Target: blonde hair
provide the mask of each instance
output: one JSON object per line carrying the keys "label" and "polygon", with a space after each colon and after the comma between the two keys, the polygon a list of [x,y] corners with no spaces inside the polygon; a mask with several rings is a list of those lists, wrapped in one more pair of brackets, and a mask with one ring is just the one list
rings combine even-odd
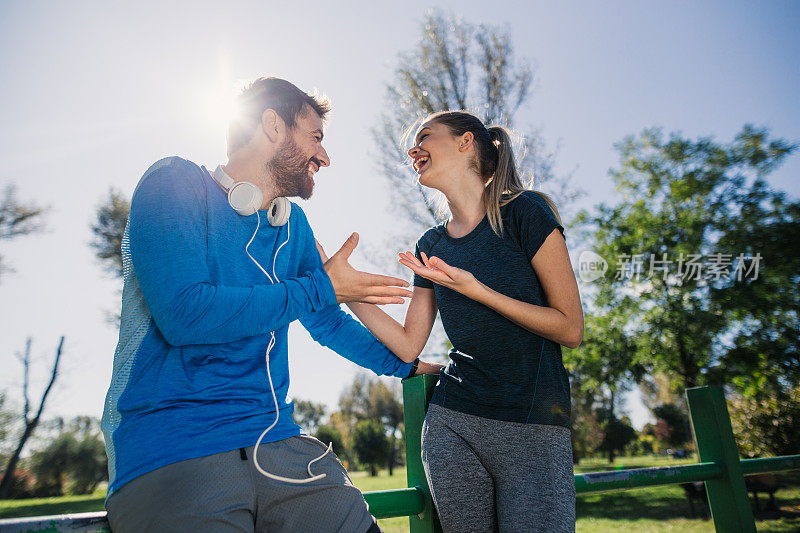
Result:
{"label": "blonde hair", "polygon": [[[501,209],[524,192],[530,190],[524,185],[517,167],[513,151],[513,143],[510,131],[504,126],[494,125],[487,128],[476,115],[463,111],[445,111],[430,115],[424,122],[433,122],[445,125],[453,136],[460,136],[468,131],[472,133],[476,148],[477,156],[473,164],[475,168],[484,181],[483,203],[491,228],[497,235],[502,237],[504,232]],[[543,198],[558,222],[562,223],[557,207],[551,197],[541,191],[532,191]]]}

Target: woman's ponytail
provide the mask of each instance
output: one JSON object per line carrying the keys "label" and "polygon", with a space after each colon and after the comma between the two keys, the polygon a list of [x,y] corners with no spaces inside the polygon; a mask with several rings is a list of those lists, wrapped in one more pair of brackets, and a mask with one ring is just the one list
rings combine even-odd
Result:
{"label": "woman's ponytail", "polygon": [[[503,233],[503,226],[500,208],[513,200],[523,192],[527,190],[520,177],[513,152],[512,141],[509,130],[502,126],[490,126],[488,129],[492,143],[497,147],[497,163],[493,175],[488,183],[484,192],[484,206],[493,230],[500,237]],[[533,191],[542,197],[548,205],[557,221],[562,223],[555,204],[549,196],[539,191]]]}
{"label": "woman's ponytail", "polygon": [[487,128],[496,156],[496,163],[494,167],[494,171],[488,181],[483,196],[484,206],[491,226],[494,232],[500,236],[503,236],[503,225],[500,207],[514,199],[525,190],[519,175],[514,157],[511,137],[507,129],[502,126],[492,126]]}

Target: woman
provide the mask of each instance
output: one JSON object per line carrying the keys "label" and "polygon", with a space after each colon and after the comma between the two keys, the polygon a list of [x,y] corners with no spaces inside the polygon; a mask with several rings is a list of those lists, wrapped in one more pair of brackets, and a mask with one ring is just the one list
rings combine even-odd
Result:
{"label": "woman", "polygon": [[448,221],[425,232],[417,243],[416,253],[401,253],[399,261],[414,272],[414,291],[403,326],[371,304],[350,305],[359,318],[385,345],[406,361],[414,360],[424,348],[438,309],[447,334],[453,346],[447,366],[440,374],[423,427],[422,460],[444,531],[456,532],[519,531],[574,531],[575,512],[569,420],[569,382],[561,360],[560,344],[575,349],[583,338],[583,315],[576,281],[570,262],[558,214],[548,197],[524,188],[516,169],[509,133],[500,126],[487,127],[474,115],[463,112],[441,112],[428,117],[416,133],[415,145],[408,151],[421,184],[443,192],[451,215]]}

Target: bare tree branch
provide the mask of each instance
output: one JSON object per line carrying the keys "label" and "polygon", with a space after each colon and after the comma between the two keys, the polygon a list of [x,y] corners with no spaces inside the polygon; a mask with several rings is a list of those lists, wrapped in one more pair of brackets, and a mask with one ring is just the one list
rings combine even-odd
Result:
{"label": "bare tree branch", "polygon": [[[28,369],[29,364],[25,364],[25,381],[23,387],[26,392],[25,423],[25,428],[15,451],[6,467],[2,481],[0,481],[0,499],[6,498],[13,485],[15,471],[24,446],[38,425],[40,421],[44,408],[46,400],[55,382],[58,375],[58,368],[63,348],[64,340],[64,336],[62,336],[58,345],[53,364],[50,377],[48,384],[43,392],[37,412],[32,419],[28,420],[28,397],[27,393],[28,385],[28,378],[29,374]],[[26,347],[25,363],[30,363],[29,351],[31,342],[29,338]]]}

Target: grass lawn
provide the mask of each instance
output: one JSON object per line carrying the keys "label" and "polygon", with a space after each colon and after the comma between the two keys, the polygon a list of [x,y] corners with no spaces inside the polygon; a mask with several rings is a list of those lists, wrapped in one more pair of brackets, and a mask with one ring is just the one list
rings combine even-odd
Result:
{"label": "grass lawn", "polygon": [[[662,486],[618,492],[577,496],[577,532],[633,532],[638,533],[661,532],[714,532],[712,521],[690,517],[688,504],[683,491],[679,486]],[[103,510],[104,491],[98,491],[92,495],[37,499],[0,501],[0,518],[94,511]],[[779,512],[761,512],[756,514],[757,529],[761,532],[781,532],[800,531],[800,471],[777,475],[788,486],[776,493]],[[674,460],[669,458],[641,457],[621,457],[612,466],[601,460],[582,461],[575,473],[610,470],[622,467],[633,468],[691,463],[696,459]],[[365,472],[351,472],[352,481],[363,491],[382,490],[405,487],[405,470],[399,467],[390,478],[385,470],[376,477],[371,477]],[[379,524],[385,533],[404,533],[408,531],[408,518],[379,519]],[[767,502],[765,497],[761,499],[763,508]]]}

